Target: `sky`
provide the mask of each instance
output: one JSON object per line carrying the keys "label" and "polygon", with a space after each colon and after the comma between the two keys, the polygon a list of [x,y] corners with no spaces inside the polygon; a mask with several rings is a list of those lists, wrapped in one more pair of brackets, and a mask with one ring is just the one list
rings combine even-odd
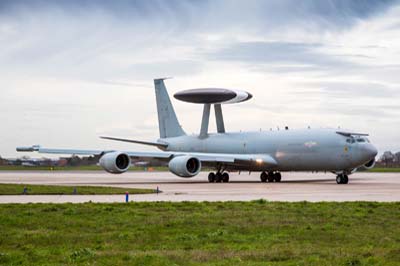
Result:
{"label": "sky", "polygon": [[[368,133],[381,154],[384,150],[400,151],[400,1],[336,0],[277,0],[219,1],[181,0],[105,1],[71,0],[67,1],[1,0],[0,6],[0,155],[4,157],[16,157],[15,147],[36,144],[51,148],[146,150],[154,148],[98,139],[102,135],[155,141],[159,136],[153,82],[154,78],[172,76],[166,83],[170,94],[185,89],[204,87],[216,87],[242,89],[251,92],[254,98],[244,103],[223,106],[226,131],[290,128],[313,128],[330,127]],[[172,100],[180,122],[187,133],[199,133],[202,106]],[[215,122],[211,117],[211,130],[215,132]]]}

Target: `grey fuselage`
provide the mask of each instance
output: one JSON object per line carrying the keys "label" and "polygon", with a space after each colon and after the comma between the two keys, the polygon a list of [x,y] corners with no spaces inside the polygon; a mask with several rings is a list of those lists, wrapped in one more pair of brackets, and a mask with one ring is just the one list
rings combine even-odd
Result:
{"label": "grey fuselage", "polygon": [[163,142],[169,144],[165,151],[197,152],[210,153],[245,154],[264,154],[272,156],[277,161],[277,166],[270,168],[257,167],[245,170],[262,171],[272,170],[283,171],[331,171],[335,172],[342,171],[350,171],[361,166],[374,159],[377,153],[376,148],[370,143],[368,139],[364,138],[362,142],[355,141],[353,137],[347,137],[338,133],[333,129],[305,129],[301,130],[287,130],[221,133],[209,134],[205,138],[201,138],[197,135],[187,135],[176,137],[159,139],[159,142]]}

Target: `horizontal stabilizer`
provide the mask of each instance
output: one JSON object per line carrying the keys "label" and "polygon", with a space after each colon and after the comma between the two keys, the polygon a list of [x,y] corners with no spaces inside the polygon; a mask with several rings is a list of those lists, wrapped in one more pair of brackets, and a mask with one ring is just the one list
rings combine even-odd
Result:
{"label": "horizontal stabilizer", "polygon": [[118,138],[102,136],[99,138],[106,139],[116,141],[126,142],[140,144],[154,146],[156,146],[163,149],[167,148],[168,144],[157,142],[153,142],[143,141],[127,139]]}
{"label": "horizontal stabilizer", "polygon": [[22,147],[17,147],[16,150],[18,152],[28,152],[39,151],[40,147],[39,145],[32,145],[34,146]]}
{"label": "horizontal stabilizer", "polygon": [[40,147],[42,146],[36,145],[32,145],[34,146],[26,147],[18,147],[15,149],[19,152],[35,152],[49,154],[63,154],[84,155],[101,155],[105,153],[112,152],[112,150],[108,151],[103,150],[92,150],[72,149],[58,149],[50,148],[52,149],[44,148]]}

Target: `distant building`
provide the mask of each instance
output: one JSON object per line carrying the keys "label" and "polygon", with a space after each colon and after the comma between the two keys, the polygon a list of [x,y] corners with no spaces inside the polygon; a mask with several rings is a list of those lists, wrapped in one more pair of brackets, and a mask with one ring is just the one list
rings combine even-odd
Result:
{"label": "distant building", "polygon": [[2,158],[0,155],[0,165],[6,165],[7,164],[7,160]]}
{"label": "distant building", "polygon": [[18,166],[22,165],[23,166],[55,166],[57,161],[58,160],[47,159],[49,158],[36,158],[22,157],[20,158],[13,158],[3,159],[5,160],[7,165],[11,165]]}
{"label": "distant building", "polygon": [[57,162],[57,166],[64,167],[62,166],[67,166],[68,162],[68,160],[64,158],[60,158]]}

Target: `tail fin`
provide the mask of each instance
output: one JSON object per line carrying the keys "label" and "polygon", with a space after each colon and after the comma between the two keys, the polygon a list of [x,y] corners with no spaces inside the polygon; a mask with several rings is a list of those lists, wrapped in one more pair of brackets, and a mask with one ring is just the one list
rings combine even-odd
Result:
{"label": "tail fin", "polygon": [[164,138],[180,136],[185,135],[185,133],[179,123],[165,86],[163,77],[160,79],[154,79],[155,90],[158,115],[159,125],[160,138]]}

